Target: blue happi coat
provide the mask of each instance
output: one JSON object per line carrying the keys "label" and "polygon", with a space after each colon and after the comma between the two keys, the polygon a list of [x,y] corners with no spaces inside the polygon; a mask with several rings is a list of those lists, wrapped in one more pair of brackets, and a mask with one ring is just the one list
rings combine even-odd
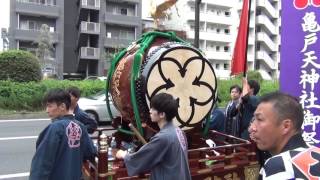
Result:
{"label": "blue happi coat", "polygon": [[68,115],[53,120],[53,122],[46,127],[40,134],[37,141],[36,146],[36,151],[31,164],[30,176],[29,179],[32,180],[79,180],[81,177],[81,172],[82,164],[85,159],[93,158],[97,151],[83,124],[75,120],[72,115]]}

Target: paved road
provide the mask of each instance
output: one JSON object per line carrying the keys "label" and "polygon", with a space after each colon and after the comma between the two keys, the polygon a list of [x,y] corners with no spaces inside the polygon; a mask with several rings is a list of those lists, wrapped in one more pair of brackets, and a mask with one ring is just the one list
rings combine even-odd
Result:
{"label": "paved road", "polygon": [[28,174],[32,157],[35,151],[35,144],[38,134],[50,123],[49,119],[32,119],[28,120],[23,119],[19,120],[0,120],[0,162],[0,179],[10,179],[19,180],[28,179]]}
{"label": "paved road", "polygon": [[0,176],[0,180],[4,179],[15,180],[27,180],[29,173],[31,161],[35,151],[35,145],[37,137],[42,130],[50,123],[50,119],[31,119],[9,120],[5,120],[1,119],[0,122]]}

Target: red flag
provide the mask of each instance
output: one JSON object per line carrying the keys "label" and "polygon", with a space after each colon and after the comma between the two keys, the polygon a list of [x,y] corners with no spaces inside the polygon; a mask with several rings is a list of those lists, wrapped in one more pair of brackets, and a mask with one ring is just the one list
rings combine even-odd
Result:
{"label": "red flag", "polygon": [[240,24],[238,29],[238,33],[237,37],[233,54],[231,69],[231,75],[235,75],[246,72],[247,66],[246,68],[247,59],[246,61],[247,46],[248,26],[249,16],[248,18],[249,8],[249,0],[243,0],[243,6],[240,19]]}

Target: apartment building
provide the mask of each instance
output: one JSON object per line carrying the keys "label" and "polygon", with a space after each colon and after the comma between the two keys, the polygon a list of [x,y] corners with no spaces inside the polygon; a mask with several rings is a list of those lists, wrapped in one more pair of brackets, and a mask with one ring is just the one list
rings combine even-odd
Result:
{"label": "apartment building", "polygon": [[110,65],[110,59],[114,53],[118,51],[119,48],[124,47],[141,35],[141,0],[11,0],[10,5],[10,26],[9,30],[10,46],[11,49],[22,49],[35,52],[39,35],[39,31],[42,24],[48,24],[54,48],[50,54],[51,66],[45,67],[47,70],[51,70],[61,78],[65,75],[73,73],[77,73],[83,76],[94,75],[105,75]]}
{"label": "apartment building", "polygon": [[271,79],[278,78],[279,76],[280,49],[280,28],[281,24],[280,19],[281,1],[275,0],[257,0],[256,7],[256,51],[256,60],[255,69],[258,70],[265,79]]}
{"label": "apartment building", "polygon": [[[224,79],[230,77],[231,61],[238,30],[243,0],[202,0],[200,6],[199,48],[204,52],[215,69],[217,77]],[[260,71],[264,79],[276,78],[278,73],[279,50],[278,49],[280,37],[279,36],[279,7],[280,1],[274,0],[251,0],[251,4],[248,45],[247,56],[248,62],[247,66],[249,70],[256,70]],[[195,4],[196,0],[184,0],[176,2],[177,10],[173,7],[162,25],[169,29],[184,30],[187,34],[187,38],[192,44],[194,41]]]}

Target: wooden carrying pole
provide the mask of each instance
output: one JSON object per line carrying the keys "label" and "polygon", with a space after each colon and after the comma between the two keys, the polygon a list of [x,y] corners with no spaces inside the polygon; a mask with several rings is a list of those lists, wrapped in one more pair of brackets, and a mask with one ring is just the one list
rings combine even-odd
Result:
{"label": "wooden carrying pole", "polygon": [[134,133],[137,137],[139,140],[140,141],[144,144],[148,144],[147,143],[146,141],[138,131],[132,124],[131,122],[129,125],[129,126]]}

